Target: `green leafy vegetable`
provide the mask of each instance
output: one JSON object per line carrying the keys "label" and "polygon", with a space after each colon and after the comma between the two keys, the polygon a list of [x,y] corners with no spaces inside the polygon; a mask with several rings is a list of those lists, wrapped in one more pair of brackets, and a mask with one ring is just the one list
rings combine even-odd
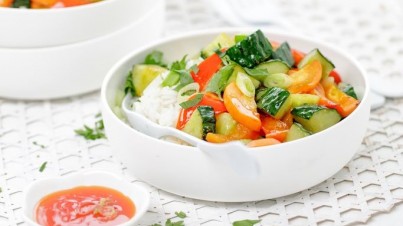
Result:
{"label": "green leafy vegetable", "polygon": [[[83,137],[88,140],[95,140],[99,139],[106,138],[104,131],[104,124],[102,119],[100,119],[96,121],[94,125],[94,128],[90,128],[89,126],[85,125],[84,126],[82,129],[79,129],[75,130],[75,133]],[[95,118],[99,118],[101,116],[99,116]]]}
{"label": "green leafy vegetable", "polygon": [[170,71],[166,78],[163,80],[162,85],[164,87],[168,86],[169,87],[176,85],[179,82],[180,76],[178,73],[171,71]]}
{"label": "green leafy vegetable", "polygon": [[187,101],[183,102],[179,104],[183,109],[187,109],[196,105],[201,101],[204,95],[205,94],[196,94],[193,98]]}
{"label": "green leafy vegetable", "polygon": [[158,51],[154,50],[154,51],[147,55],[144,61],[144,64],[152,65],[156,65],[164,67],[166,67],[166,64],[163,63],[163,53],[160,51]]}
{"label": "green leafy vegetable", "polygon": [[291,49],[288,43],[286,41],[279,46],[273,54],[273,58],[276,59],[282,60],[283,62],[287,63],[288,66],[291,67],[295,64],[294,59],[291,52]]}
{"label": "green leafy vegetable", "polygon": [[32,145],[38,146],[44,149],[45,147],[46,149],[46,146],[42,144],[40,144],[36,141],[31,142],[34,144]]}
{"label": "green leafy vegetable", "polygon": [[13,8],[31,8],[31,1],[29,0],[14,0],[13,4],[12,5]]}
{"label": "green leafy vegetable", "polygon": [[249,219],[245,220],[237,221],[233,222],[233,226],[252,226],[260,222],[262,220],[250,220]]}
{"label": "green leafy vegetable", "polygon": [[174,72],[178,73],[180,77],[179,79],[179,83],[175,89],[177,91],[179,90],[185,86],[189,84],[194,82],[194,81],[189,71],[188,71],[184,69],[182,70],[175,70]]}
{"label": "green leafy vegetable", "polygon": [[129,93],[133,96],[135,96],[135,89],[132,78],[132,71],[130,71],[127,76],[126,78],[124,91],[126,95],[127,94]]}
{"label": "green leafy vegetable", "polygon": [[262,68],[257,68],[251,69],[244,67],[246,68],[243,68],[248,75],[260,81],[264,81],[265,79],[269,74],[267,70],[268,69]]}
{"label": "green leafy vegetable", "polygon": [[291,114],[295,115],[301,118],[309,120],[315,113],[323,109],[325,109],[326,108],[321,106],[315,105],[302,105],[304,106],[295,107],[291,112]]}
{"label": "green leafy vegetable", "polygon": [[178,212],[175,212],[175,215],[178,217],[183,219],[187,217],[186,213],[185,213],[182,211]]}
{"label": "green leafy vegetable", "polygon": [[221,96],[221,93],[225,88],[228,80],[232,74],[234,70],[235,64],[230,64],[223,67],[214,75],[213,76],[209,82],[205,90],[207,92],[211,92],[215,93],[219,96]]}
{"label": "green leafy vegetable", "polygon": [[358,100],[358,98],[355,92],[354,88],[351,84],[345,83],[339,83],[338,88],[344,92],[346,94],[352,97],[357,100]]}
{"label": "green leafy vegetable", "polygon": [[184,226],[184,221],[181,221],[173,222],[169,219],[168,219],[165,224],[165,226]]}
{"label": "green leafy vegetable", "polygon": [[43,162],[39,169],[39,172],[43,172],[45,169],[47,164],[46,160],[45,162]]}
{"label": "green leafy vegetable", "polygon": [[269,59],[273,52],[272,46],[268,40],[260,30],[259,30],[254,33],[250,35],[245,39],[228,49],[226,53],[230,58],[232,60],[244,67],[253,68],[259,64]]}
{"label": "green leafy vegetable", "polygon": [[177,61],[173,62],[170,68],[171,71],[184,70],[186,69],[186,59],[187,55],[186,55],[179,61]]}

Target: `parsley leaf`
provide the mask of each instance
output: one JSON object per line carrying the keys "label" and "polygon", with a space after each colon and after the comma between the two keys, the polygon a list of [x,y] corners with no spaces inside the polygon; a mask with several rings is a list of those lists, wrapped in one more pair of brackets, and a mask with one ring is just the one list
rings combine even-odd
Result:
{"label": "parsley leaf", "polygon": [[164,67],[166,67],[166,64],[163,63],[163,53],[160,51],[158,51],[154,50],[154,51],[147,55],[144,61],[144,64],[153,65],[158,65]]}
{"label": "parsley leaf", "polygon": [[[94,140],[99,139],[106,138],[104,131],[104,124],[102,119],[99,119],[99,120],[95,122],[94,128],[90,128],[90,127],[86,125],[81,129],[74,130],[76,134],[77,134],[83,137],[88,140]],[[96,117],[96,118],[100,118],[100,116]]]}
{"label": "parsley leaf", "polygon": [[165,226],[184,226],[184,221],[181,221],[173,222],[169,219],[168,219],[165,224]]}
{"label": "parsley leaf", "polygon": [[127,76],[126,79],[125,83],[124,92],[125,94],[129,93],[133,96],[135,96],[135,89],[132,78],[132,72],[130,71]]}
{"label": "parsley leaf", "polygon": [[40,144],[36,141],[31,142],[34,143],[32,144],[40,147],[43,149],[47,147],[46,146],[42,144]]}
{"label": "parsley leaf", "polygon": [[184,69],[182,70],[175,70],[174,72],[178,73],[180,75],[179,82],[179,83],[175,89],[177,91],[184,87],[185,86],[189,84],[194,82],[193,78],[190,73],[190,72]]}
{"label": "parsley leaf", "polygon": [[221,96],[221,92],[223,91],[227,84],[228,79],[229,79],[232,74],[234,70],[235,64],[229,64],[220,69],[211,79],[208,84],[205,90],[207,92],[211,92],[215,93],[219,96]]}
{"label": "parsley leaf", "polygon": [[178,217],[183,219],[187,217],[186,213],[185,213],[182,211],[178,212],[175,212],[175,215]]}
{"label": "parsley leaf", "polygon": [[202,99],[204,95],[205,94],[198,93],[200,94],[197,94],[191,99],[183,102],[179,104],[183,109],[187,109],[192,107],[198,104]]}
{"label": "parsley leaf", "polygon": [[186,59],[187,55],[186,55],[179,61],[177,61],[173,62],[170,69],[171,71],[184,70],[186,69]]}
{"label": "parsley leaf", "polygon": [[43,162],[39,169],[39,172],[43,172],[45,169],[47,164],[46,160],[45,162]]}
{"label": "parsley leaf", "polygon": [[237,221],[233,222],[233,226],[252,226],[260,222],[262,220],[250,220],[249,219],[245,220]]}

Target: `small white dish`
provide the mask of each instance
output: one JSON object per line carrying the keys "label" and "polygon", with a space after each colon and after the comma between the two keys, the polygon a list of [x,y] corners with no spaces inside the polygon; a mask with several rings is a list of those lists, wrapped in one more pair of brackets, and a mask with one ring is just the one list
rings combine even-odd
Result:
{"label": "small white dish", "polygon": [[119,176],[108,172],[98,171],[85,171],[62,177],[58,177],[41,180],[33,182],[24,190],[23,201],[23,217],[27,225],[32,226],[41,226],[35,222],[34,215],[36,205],[44,196],[58,191],[72,188],[80,186],[102,186],[114,189],[122,193],[129,198],[135,205],[136,210],[133,218],[123,224],[118,226],[133,226],[142,217],[149,207],[150,195],[146,189],[131,183]]}

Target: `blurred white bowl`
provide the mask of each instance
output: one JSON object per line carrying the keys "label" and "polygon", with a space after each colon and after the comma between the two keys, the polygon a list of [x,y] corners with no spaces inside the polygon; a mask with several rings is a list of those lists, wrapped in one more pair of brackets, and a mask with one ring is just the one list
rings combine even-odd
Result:
{"label": "blurred white bowl", "polygon": [[[119,59],[135,49],[160,37],[163,29],[165,14],[165,0],[156,0],[151,8],[139,19],[125,27],[115,32],[93,39],[77,43],[55,47],[41,48],[14,49],[10,48],[0,48],[0,96],[3,97],[17,99],[40,99],[59,98],[83,93],[95,90],[100,88],[103,78],[112,65]],[[107,0],[106,1],[118,2],[122,0]]]}
{"label": "blurred white bowl", "polygon": [[349,116],[337,124],[323,131],[305,138],[291,142],[272,146],[255,148],[250,150],[252,155],[257,159],[261,169],[261,173],[257,179],[248,180],[235,173],[232,169],[195,148],[171,143],[150,137],[135,130],[116,116],[113,111],[116,107],[116,95],[123,95],[117,90],[123,90],[127,72],[131,69],[133,64],[142,62],[145,56],[153,50],[161,50],[168,61],[180,59],[186,54],[196,53],[220,33],[225,32],[232,35],[242,33],[251,33],[256,30],[243,30],[234,28],[199,32],[172,38],[161,41],[143,48],[132,53],[120,61],[110,70],[103,83],[101,96],[103,117],[108,138],[115,153],[127,167],[132,174],[154,186],[182,196],[206,200],[235,202],[250,201],[274,198],[291,194],[306,189],[323,181],[330,177],[343,167],[355,154],[364,136],[369,118],[369,112],[370,102],[368,96],[369,88],[364,72],[355,60],[338,49],[321,42],[313,41],[311,39],[289,34],[271,31],[264,32],[270,40],[281,41],[288,41],[293,48],[304,51],[308,51],[314,48],[318,48],[336,64],[338,72],[343,76],[343,80],[353,85],[362,101],[356,110]]}
{"label": "blurred white bowl", "polygon": [[84,172],[76,173],[69,176],[60,177],[41,180],[32,183],[24,190],[23,205],[23,217],[27,225],[32,226],[40,226],[35,220],[35,209],[37,204],[44,196],[62,190],[69,189],[80,186],[102,186],[114,189],[122,193],[129,198],[135,205],[136,210],[134,217],[127,222],[118,226],[134,226],[147,210],[149,206],[150,198],[150,194],[146,189],[131,183],[119,176],[108,172],[98,171],[88,171]]}
{"label": "blurred white bowl", "polygon": [[114,32],[127,26],[141,19],[159,0],[146,1],[138,0],[105,0],[100,2],[75,7],[48,9],[20,9],[0,7],[0,31],[2,31],[0,37],[0,48],[22,48],[45,47],[61,45],[83,41],[105,35]]}

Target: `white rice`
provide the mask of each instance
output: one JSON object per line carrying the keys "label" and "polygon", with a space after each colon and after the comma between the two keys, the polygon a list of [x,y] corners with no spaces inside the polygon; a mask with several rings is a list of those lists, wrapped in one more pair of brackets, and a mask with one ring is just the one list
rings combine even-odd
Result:
{"label": "white rice", "polygon": [[177,100],[177,96],[178,92],[168,87],[162,87],[162,82],[168,74],[170,72],[166,72],[155,78],[147,87],[144,91],[142,96],[133,104],[133,110],[140,114],[144,115],[145,117],[158,124],[164,126],[175,127],[177,122],[178,117],[180,110],[179,104]]}

